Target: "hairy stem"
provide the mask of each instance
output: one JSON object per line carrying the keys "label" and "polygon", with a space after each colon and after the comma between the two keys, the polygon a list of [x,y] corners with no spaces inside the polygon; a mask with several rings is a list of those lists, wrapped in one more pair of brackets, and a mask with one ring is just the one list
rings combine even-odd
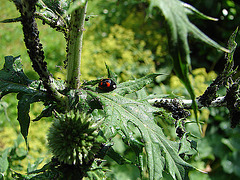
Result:
{"label": "hairy stem", "polygon": [[87,0],[86,3],[82,6],[81,6],[72,12],[71,16],[69,33],[68,42],[68,53],[67,58],[68,62],[67,69],[67,84],[69,88],[74,89],[78,89],[80,85],[80,77],[81,73],[80,70],[81,58],[82,50],[83,32],[85,31],[84,26],[85,19],[86,15],[87,5]]}

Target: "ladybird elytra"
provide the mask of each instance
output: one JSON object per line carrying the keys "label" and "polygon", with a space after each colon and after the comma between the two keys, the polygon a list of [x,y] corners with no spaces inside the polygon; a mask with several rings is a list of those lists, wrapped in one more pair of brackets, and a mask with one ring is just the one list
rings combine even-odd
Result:
{"label": "ladybird elytra", "polygon": [[105,92],[109,92],[112,91],[117,88],[116,84],[112,79],[108,78],[106,79],[101,79],[100,83],[98,84],[98,88]]}

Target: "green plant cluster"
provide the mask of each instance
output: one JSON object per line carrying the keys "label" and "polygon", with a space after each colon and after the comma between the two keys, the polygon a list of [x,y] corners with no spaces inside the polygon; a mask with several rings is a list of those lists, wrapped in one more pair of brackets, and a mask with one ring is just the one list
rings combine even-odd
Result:
{"label": "green plant cluster", "polygon": [[193,164],[209,173],[207,174],[203,174],[195,172],[190,172],[190,177],[193,179],[199,179],[203,178],[208,179],[239,179],[240,175],[238,171],[240,167],[239,161],[240,157],[239,150],[240,146],[240,141],[239,137],[240,129],[239,127],[232,129],[229,121],[225,121],[229,119],[228,112],[226,108],[211,108],[208,120],[206,126],[206,130],[205,135],[202,139],[198,141],[198,149],[199,155],[196,155],[193,159]]}
{"label": "green plant cluster", "polygon": [[[190,172],[190,179],[210,179],[237,179],[240,177],[238,169],[240,168],[239,160],[240,158],[239,150],[240,146],[240,138],[237,137],[240,131],[240,128],[231,129],[231,126],[228,109],[220,106],[219,108],[202,108],[199,112],[199,117],[200,121],[204,122],[203,131],[205,136],[196,142],[198,142],[198,154],[194,155],[194,156],[190,162],[200,169],[207,172],[207,174],[202,173],[194,171]],[[191,80],[194,84],[195,92],[197,96],[201,95],[204,91],[209,85],[217,76],[213,71],[207,73],[205,68],[199,68],[192,71],[192,75]],[[170,89],[174,89],[173,93],[179,96],[187,96],[187,93],[184,87],[176,76],[172,76],[170,79]],[[195,131],[195,135],[199,135],[196,126],[190,124],[186,127],[188,131],[194,133]],[[175,137],[174,133],[167,133],[170,137],[174,138]],[[225,90],[221,89],[219,94],[223,93]]]}

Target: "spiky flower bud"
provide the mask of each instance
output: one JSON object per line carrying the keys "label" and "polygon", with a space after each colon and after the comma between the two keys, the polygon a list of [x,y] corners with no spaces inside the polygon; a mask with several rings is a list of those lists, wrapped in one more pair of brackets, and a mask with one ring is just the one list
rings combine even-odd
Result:
{"label": "spiky flower bud", "polygon": [[48,142],[49,148],[53,155],[58,158],[58,160],[64,163],[69,164],[89,164],[88,162],[93,160],[95,155],[100,149],[100,142],[99,142],[97,125],[90,116],[79,112],[80,111],[72,111],[64,115],[59,115],[55,120],[49,130],[48,137]]}

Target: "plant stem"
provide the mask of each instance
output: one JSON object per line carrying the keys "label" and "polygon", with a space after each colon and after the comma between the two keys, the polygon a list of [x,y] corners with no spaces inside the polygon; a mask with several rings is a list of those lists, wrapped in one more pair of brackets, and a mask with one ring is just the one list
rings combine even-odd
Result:
{"label": "plant stem", "polygon": [[85,31],[84,26],[85,19],[87,7],[87,0],[84,5],[85,6],[81,6],[72,12],[71,16],[69,32],[68,43],[68,53],[67,58],[68,62],[67,71],[67,86],[71,89],[78,89],[80,85],[80,77],[81,73],[80,70],[81,58],[82,50],[83,32]]}
{"label": "plant stem", "polygon": [[28,53],[32,63],[32,65],[34,69],[38,74],[43,83],[44,88],[47,90],[48,94],[61,104],[65,104],[64,101],[64,96],[58,92],[54,83],[54,80],[50,74],[47,68],[47,64],[44,60],[45,58],[43,49],[39,37],[39,33],[36,21],[35,20],[35,16],[34,14],[36,10],[35,6],[37,2],[37,0],[24,0],[20,1],[14,1],[15,4],[17,8],[21,14],[21,22],[23,27],[24,39],[25,44],[28,50]]}
{"label": "plant stem", "polygon": [[[226,107],[226,104],[225,97],[218,97],[216,100],[212,101],[210,105],[209,106],[205,106],[198,101],[198,100],[197,98],[196,102],[199,108],[206,107]],[[181,103],[182,103],[184,109],[192,109],[192,100],[176,100],[179,101]],[[163,101],[167,101],[171,102],[172,99],[162,98],[163,99],[159,98],[153,98],[155,99],[150,99],[147,101],[151,104],[154,104],[156,102]]]}

